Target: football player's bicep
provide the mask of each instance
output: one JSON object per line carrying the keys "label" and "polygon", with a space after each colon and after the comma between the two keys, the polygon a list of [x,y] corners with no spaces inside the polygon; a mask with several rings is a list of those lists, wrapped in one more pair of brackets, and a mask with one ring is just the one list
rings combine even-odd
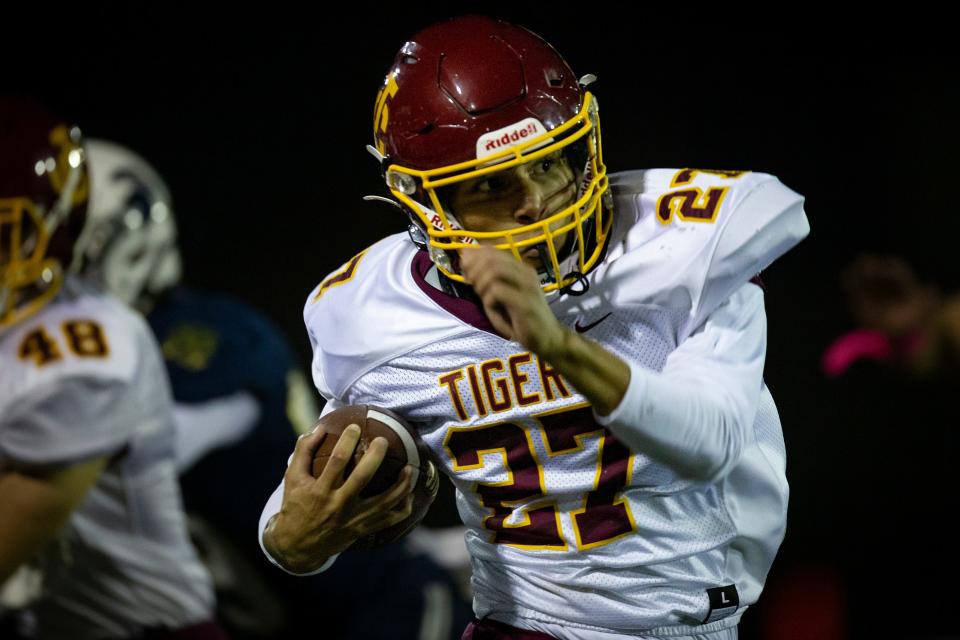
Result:
{"label": "football player's bicep", "polygon": [[108,457],[100,457],[92,460],[52,469],[10,468],[0,473],[0,495],[5,496],[0,503],[0,583],[5,582],[21,564],[28,561],[56,536],[65,525],[71,513],[81,503],[108,463]]}

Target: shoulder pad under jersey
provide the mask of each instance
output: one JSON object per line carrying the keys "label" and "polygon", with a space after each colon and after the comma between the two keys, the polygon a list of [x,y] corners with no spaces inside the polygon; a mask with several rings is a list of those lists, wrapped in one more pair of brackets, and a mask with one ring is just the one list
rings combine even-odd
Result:
{"label": "shoulder pad under jersey", "polygon": [[51,303],[34,315],[4,332],[0,340],[0,358],[3,374],[0,378],[0,416],[16,403],[27,402],[37,395],[54,393],[61,382],[84,379],[92,384],[130,381],[135,374],[143,337],[149,330],[140,316],[113,298],[67,281],[64,290]]}
{"label": "shoulder pad under jersey", "polygon": [[591,274],[591,287],[603,290],[599,298],[611,306],[643,304],[666,306],[688,314],[684,332],[692,331],[726,298],[805,237],[810,232],[801,197],[769,174],[735,171],[713,171],[666,169],[655,169],[612,174],[611,179],[616,223],[606,261]]}
{"label": "shoulder pad under jersey", "polygon": [[451,315],[443,311],[421,291],[412,274],[413,259],[418,249],[410,241],[406,233],[389,236],[358,254],[328,276],[309,294],[304,309],[304,319],[313,349],[312,372],[317,390],[327,398],[341,398],[351,383],[374,366],[428,343],[471,329]]}

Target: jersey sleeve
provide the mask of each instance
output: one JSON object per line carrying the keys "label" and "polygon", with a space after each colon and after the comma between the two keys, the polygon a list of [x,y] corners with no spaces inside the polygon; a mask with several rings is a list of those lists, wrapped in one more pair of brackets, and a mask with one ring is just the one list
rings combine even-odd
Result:
{"label": "jersey sleeve", "polygon": [[690,332],[699,327],[706,317],[741,286],[806,237],[809,232],[809,225],[803,208],[804,198],[771,176],[765,176],[734,206],[726,220],[721,220],[716,239],[708,248],[712,253],[709,257],[699,296],[687,327]]}
{"label": "jersey sleeve", "polygon": [[709,482],[724,476],[736,465],[745,446],[749,442],[761,392],[766,343],[766,325],[762,289],[752,284],[746,284],[712,313],[698,330],[672,351],[662,371],[656,372],[630,362],[631,377],[627,392],[618,407],[608,416],[597,416],[598,421],[606,426],[632,450],[641,452],[687,477]]}
{"label": "jersey sleeve", "polygon": [[[156,344],[143,319],[117,301],[103,295],[71,290],[71,295],[58,300],[27,321],[14,327],[0,341],[0,356],[4,369],[0,379],[0,457],[27,464],[60,465],[118,452],[133,441],[141,429],[145,433],[155,427],[153,410],[160,404],[169,404],[169,392]],[[30,345],[43,344],[50,355],[38,361]]]}
{"label": "jersey sleeve", "polygon": [[130,440],[134,427],[116,407],[127,403],[128,384],[125,380],[113,378],[70,377],[58,379],[41,392],[21,401],[0,419],[0,449],[10,458],[28,464],[59,464],[111,454],[121,450]]}
{"label": "jersey sleeve", "polygon": [[311,315],[312,309],[310,309],[309,302],[304,314],[305,318],[305,323],[313,356],[311,364],[311,375],[314,386],[322,397],[327,400],[329,404],[333,397],[333,392],[324,373],[324,360],[319,353],[318,337],[315,335]]}

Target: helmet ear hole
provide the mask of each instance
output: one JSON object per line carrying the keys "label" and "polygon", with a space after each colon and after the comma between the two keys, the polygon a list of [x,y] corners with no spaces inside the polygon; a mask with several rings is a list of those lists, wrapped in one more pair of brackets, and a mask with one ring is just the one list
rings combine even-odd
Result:
{"label": "helmet ear hole", "polygon": [[584,172],[590,157],[587,139],[582,139],[564,148],[563,153],[574,172],[578,181],[583,178]]}

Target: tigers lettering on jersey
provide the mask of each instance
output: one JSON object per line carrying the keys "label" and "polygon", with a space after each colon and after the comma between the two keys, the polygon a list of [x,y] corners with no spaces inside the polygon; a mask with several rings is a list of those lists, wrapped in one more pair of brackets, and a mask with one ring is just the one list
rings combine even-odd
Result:
{"label": "tigers lettering on jersey", "polygon": [[[463,398],[470,397],[473,401],[472,405],[476,417],[485,417],[491,413],[500,413],[519,407],[527,407],[559,398],[568,398],[572,395],[562,377],[544,361],[529,352],[510,355],[507,359],[496,358],[477,364],[472,364],[457,370],[445,373],[438,378],[439,384],[447,389],[453,410],[462,422],[470,417]],[[531,382],[531,376],[539,376],[542,393],[526,388]]]}
{"label": "tigers lettering on jersey", "polygon": [[[98,323],[88,319],[66,320],[61,325],[61,330],[70,353],[81,358],[95,357],[102,358],[109,356],[110,349],[102,328]],[[63,359],[63,352],[57,341],[45,327],[41,326],[27,333],[20,342],[17,352],[20,359],[33,361],[36,366],[40,367]]]}

